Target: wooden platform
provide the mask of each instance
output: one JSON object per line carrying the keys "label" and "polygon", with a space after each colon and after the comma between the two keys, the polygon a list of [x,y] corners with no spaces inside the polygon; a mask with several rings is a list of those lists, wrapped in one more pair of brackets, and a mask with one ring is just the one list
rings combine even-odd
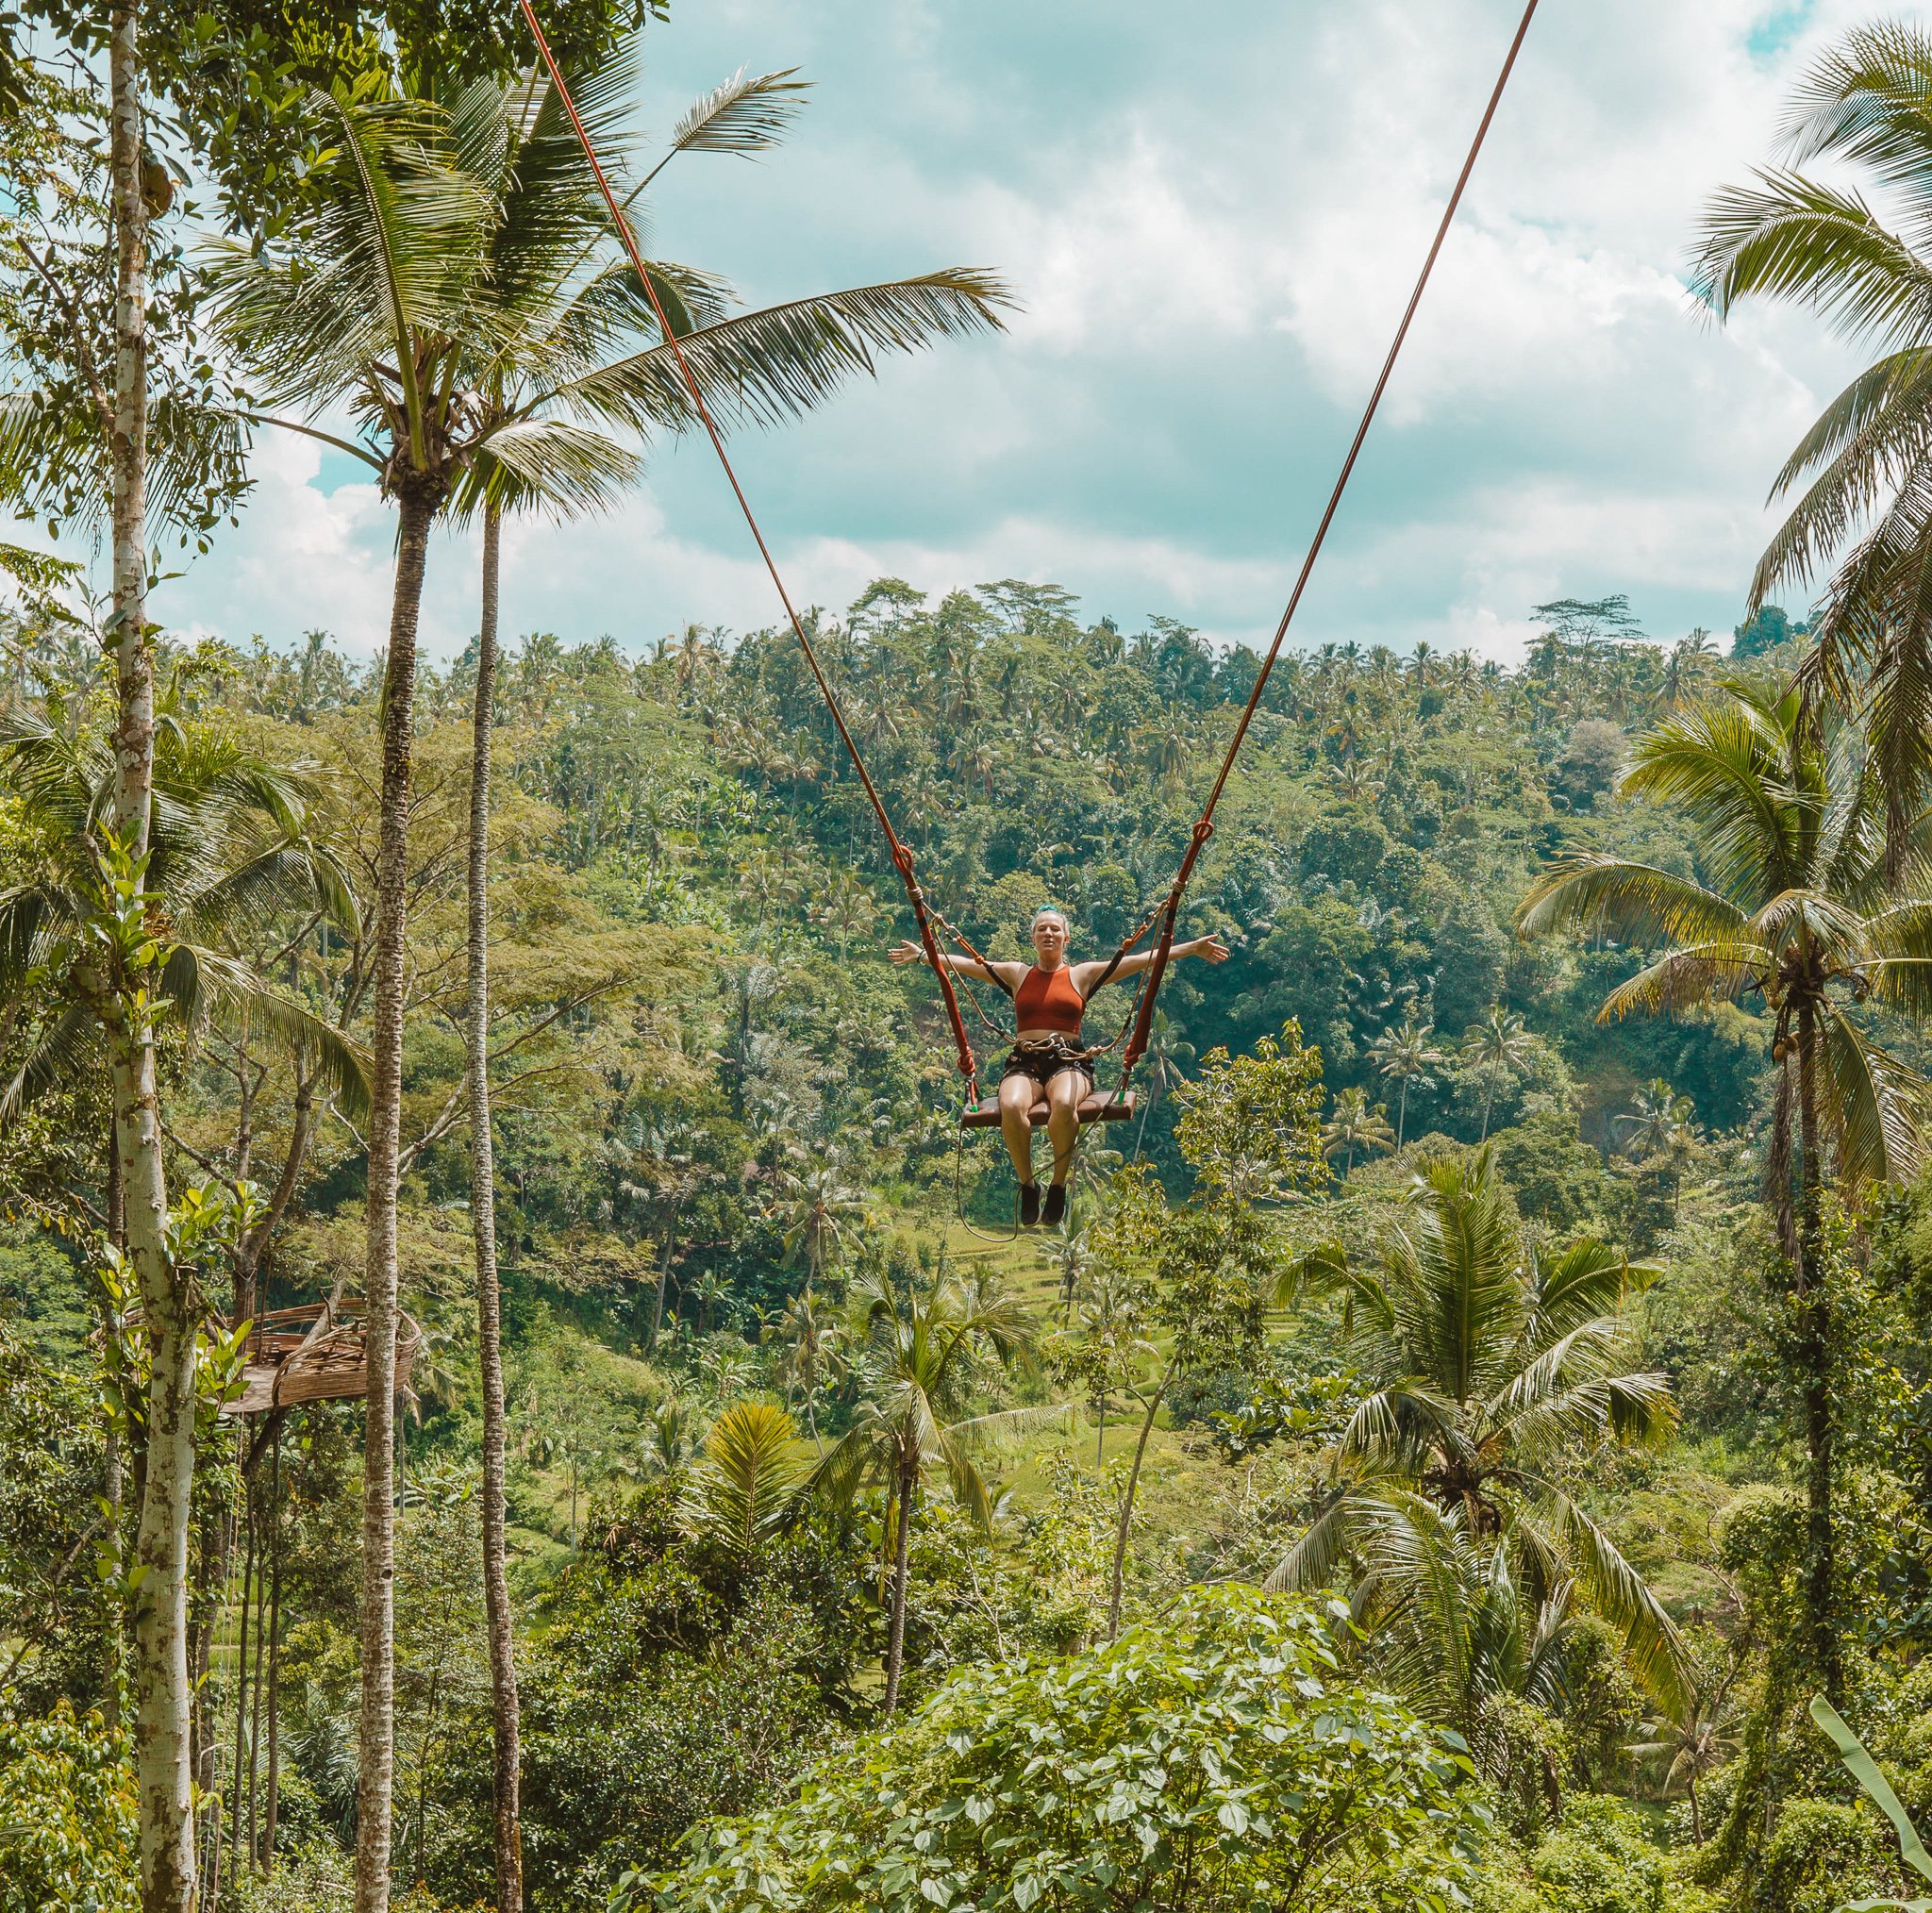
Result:
{"label": "wooden platform", "polygon": [[[1078,1112],[1081,1124],[1130,1120],[1137,1112],[1138,1092],[1095,1092],[1081,1101]],[[984,1099],[962,1115],[962,1126],[969,1129],[1000,1127],[1001,1122],[998,1098],[996,1094]],[[1044,1127],[1048,1120],[1048,1106],[1044,1100],[1035,1101],[1029,1115],[1030,1125],[1036,1129]]]}
{"label": "wooden platform", "polygon": [[[263,1313],[255,1320],[247,1344],[243,1393],[222,1406],[223,1417],[246,1417],[312,1402],[362,1398],[368,1386],[363,1305],[359,1299],[332,1300]],[[422,1332],[408,1313],[398,1310],[395,1368],[397,1391],[406,1393]]]}

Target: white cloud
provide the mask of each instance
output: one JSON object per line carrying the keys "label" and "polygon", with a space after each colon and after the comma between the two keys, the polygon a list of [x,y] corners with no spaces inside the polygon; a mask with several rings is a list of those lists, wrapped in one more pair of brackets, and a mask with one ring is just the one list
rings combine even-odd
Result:
{"label": "white cloud", "polygon": [[[1128,621],[1158,608],[1251,641],[1270,629],[1357,408],[1379,362],[1518,11],[1516,0],[1199,1],[1185,13],[1074,0],[1023,10],[853,0],[725,0],[651,32],[652,123],[665,125],[682,93],[738,65],[805,61],[822,87],[792,150],[761,166],[681,159],[657,209],[657,243],[732,272],[761,298],[951,260],[996,263],[1026,301],[1007,337],[897,367],[799,428],[750,442],[745,477],[802,601],[841,605],[875,572],[894,571],[933,591],[1001,575],[1050,576]],[[1307,608],[1306,641],[1343,634],[1517,648],[1539,598],[1627,589],[1655,631],[1731,623],[1767,522],[1761,499],[1779,460],[1854,359],[1805,315],[1750,311],[1719,332],[1692,315],[1681,283],[1693,220],[1707,194],[1768,157],[1790,80],[1821,42],[1867,12],[1866,0],[1813,0],[1790,43],[1758,51],[1789,8],[1775,0],[1624,0],[1615,8],[1546,8],[1537,22]],[[512,530],[505,591],[510,626],[642,642],[687,621],[762,625],[776,613],[771,590],[699,447],[657,461],[649,488],[608,524]],[[268,441],[245,525],[171,593],[178,616],[234,636],[325,624],[357,650],[380,642],[387,620],[391,515],[366,485],[320,491],[313,447]],[[425,611],[425,647],[448,653],[474,628],[474,557],[462,545],[436,553]]]}

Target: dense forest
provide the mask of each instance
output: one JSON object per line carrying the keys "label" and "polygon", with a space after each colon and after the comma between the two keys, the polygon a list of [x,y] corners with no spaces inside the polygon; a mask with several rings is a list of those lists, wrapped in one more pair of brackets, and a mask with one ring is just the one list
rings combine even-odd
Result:
{"label": "dense forest", "polygon": [[[1331,640],[1270,659],[1158,617],[1117,623],[1050,582],[932,591],[896,577],[773,630],[691,627],[649,644],[498,628],[507,520],[608,509],[667,439],[782,424],[908,354],[997,342],[1015,293],[989,270],[958,266],[752,309],[707,268],[645,258],[640,208],[705,156],[768,154],[803,106],[795,74],[740,72],[647,149],[632,121],[641,6],[570,0],[546,10],[556,65],[501,6],[46,4],[0,17],[0,499],[37,537],[0,555],[0,1913],[1829,1913],[1845,1904],[1925,1906],[1932,1787],[1932,646],[1923,182],[1932,176],[1932,40],[1891,24],[1849,34],[1806,82],[1785,158],[1874,172],[1874,203],[1787,167],[1708,203],[1687,291],[1708,314],[1792,298],[1884,355],[1830,406],[1776,482],[1792,502],[1725,640],[1648,637],[1624,596],[1541,604],[1521,662]],[[1050,906],[1082,961],[1148,939],[1215,937],[1228,956],[1114,980],[1086,1028],[1127,1116],[1080,1129],[1065,1222],[1035,1230],[1001,1138],[975,1128],[937,969],[892,957],[921,928],[908,870],[941,940],[1016,962]],[[261,432],[316,435],[373,470],[397,531],[387,640],[188,640],[149,603],[176,559],[218,566]],[[1012,1011],[984,985],[962,1006],[984,1092],[1000,1075]],[[454,662],[418,655],[427,594],[476,610]],[[859,763],[904,840],[896,868]]]}

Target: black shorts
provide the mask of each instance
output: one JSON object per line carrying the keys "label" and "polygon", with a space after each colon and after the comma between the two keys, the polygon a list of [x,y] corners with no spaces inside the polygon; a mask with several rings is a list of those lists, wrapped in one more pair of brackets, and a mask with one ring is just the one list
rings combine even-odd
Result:
{"label": "black shorts", "polygon": [[1072,1070],[1084,1077],[1090,1093],[1095,1081],[1091,1064],[1091,1053],[1071,1039],[1057,1035],[1045,1038],[1022,1040],[1010,1053],[1002,1071],[1001,1081],[1016,1075],[1029,1077],[1042,1090],[1058,1076]]}

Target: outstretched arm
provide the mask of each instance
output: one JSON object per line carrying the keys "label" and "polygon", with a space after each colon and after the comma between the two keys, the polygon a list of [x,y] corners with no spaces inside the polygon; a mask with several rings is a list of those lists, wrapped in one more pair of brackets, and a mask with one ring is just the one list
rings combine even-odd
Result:
{"label": "outstretched arm", "polygon": [[[1210,934],[1185,941],[1175,941],[1170,952],[1171,960],[1197,956],[1215,964],[1227,960],[1231,953],[1216,935]],[[1124,956],[1113,969],[1111,981],[1141,974],[1152,966],[1156,953],[1152,951],[1138,951]],[[1108,966],[1105,961],[1091,961],[1076,966],[1074,981],[1084,996],[1091,990]]]}
{"label": "outstretched arm", "polygon": [[[1023,966],[1009,963],[984,964],[964,956],[941,952],[938,959],[951,972],[976,981],[990,983],[1009,992],[1016,987],[1015,980],[998,973],[1018,970]],[[908,940],[888,952],[890,960],[896,964],[925,962],[928,956],[922,944]]]}

